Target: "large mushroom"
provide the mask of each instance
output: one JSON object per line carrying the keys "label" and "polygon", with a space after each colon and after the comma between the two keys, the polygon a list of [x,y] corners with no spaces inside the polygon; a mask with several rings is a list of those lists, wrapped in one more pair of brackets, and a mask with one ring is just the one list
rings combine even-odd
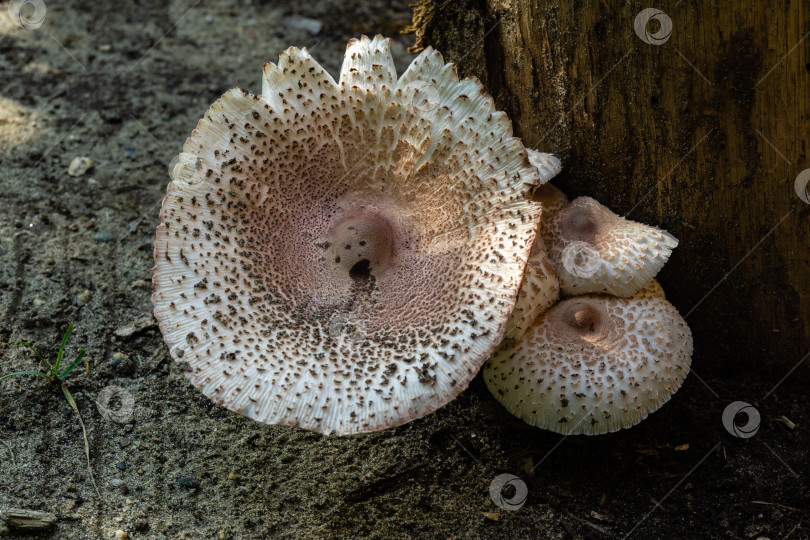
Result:
{"label": "large mushroom", "polygon": [[350,41],[337,83],[305,50],[291,48],[280,55],[278,65],[266,64],[262,96],[235,88],[214,103],[186,142],[163,203],[154,252],[154,311],[173,358],[188,365],[187,378],[210,399],[257,421],[341,434],[366,432],[403,424],[441,407],[464,389],[503,337],[540,218],[540,206],[529,199],[530,189],[543,181],[520,142],[512,137],[511,124],[475,79],[461,80],[436,51],[425,50],[398,80],[387,40],[364,38]]}
{"label": "large mushroom", "polygon": [[564,434],[602,434],[635,425],[666,402],[680,386],[689,371],[692,349],[691,331],[677,311],[663,296],[663,291],[656,282],[652,282],[633,298],[625,299],[602,295],[581,296],[562,301],[537,319],[530,330],[519,341],[507,340],[486,364],[483,370],[485,383],[493,395],[510,412],[530,424]]}

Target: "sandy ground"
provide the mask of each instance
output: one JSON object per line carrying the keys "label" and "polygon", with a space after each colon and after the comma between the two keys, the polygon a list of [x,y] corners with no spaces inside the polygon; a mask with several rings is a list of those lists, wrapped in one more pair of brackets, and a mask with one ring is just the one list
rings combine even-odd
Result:
{"label": "sandy ground", "polygon": [[[801,428],[810,418],[797,388],[788,381],[761,406],[763,425],[756,439],[742,440],[726,434],[719,420],[724,405],[692,377],[674,400],[636,429],[598,438],[566,438],[534,429],[508,416],[490,396],[479,378],[454,402],[428,417],[397,429],[364,436],[337,438],[252,422],[213,404],[187,383],[168,355],[157,327],[149,321],[153,235],[172,159],[209,104],[234,85],[259,93],[261,66],[290,45],[305,46],[336,76],[348,38],[364,33],[392,35],[399,70],[408,65],[411,37],[398,35],[410,18],[407,1],[153,1],[104,3],[78,0],[64,3],[48,2],[45,23],[36,30],[19,29],[5,16],[7,3],[0,4],[0,281],[0,373],[33,368],[33,355],[9,341],[24,338],[52,358],[69,321],[76,323],[66,354],[71,359],[80,346],[87,351],[90,375],[67,379],[87,426],[93,468],[101,500],[88,477],[80,426],[57,387],[41,388],[41,379],[21,378],[0,384],[0,506],[53,512],[59,520],[48,538],[113,538],[122,530],[131,538],[261,538],[265,537],[500,538],[657,537],[807,538],[807,433]],[[516,473],[528,483],[529,499],[518,512],[501,511],[488,496],[489,483],[500,473]],[[102,417],[94,402],[112,385],[134,398],[132,414],[118,422]],[[78,155],[92,158],[95,164],[84,176],[68,176],[69,164]],[[305,16],[324,23],[315,34],[291,16]],[[115,331],[135,321],[136,332],[122,337]],[[751,396],[762,396],[768,388],[752,381]],[[792,429],[776,420],[782,415],[799,425]]]}

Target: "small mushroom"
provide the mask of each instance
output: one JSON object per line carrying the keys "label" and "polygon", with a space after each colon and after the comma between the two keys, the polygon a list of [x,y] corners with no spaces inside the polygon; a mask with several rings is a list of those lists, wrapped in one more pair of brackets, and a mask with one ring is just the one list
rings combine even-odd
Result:
{"label": "small mushroom", "polygon": [[558,174],[562,169],[562,164],[560,160],[552,154],[540,152],[532,149],[527,149],[528,158],[531,165],[538,169],[540,176],[538,185],[546,184],[549,180]]}
{"label": "small mushroom", "polygon": [[529,331],[517,342],[507,340],[486,364],[483,371],[485,383],[495,398],[511,413],[532,425],[564,434],[601,434],[633,426],[664,404],[679,387],[689,372],[692,349],[691,332],[677,310],[659,294],[660,287],[648,286],[641,295],[628,299],[600,295],[582,296],[563,301],[539,317]]}
{"label": "small mushroom", "polygon": [[592,293],[607,293],[622,297],[631,297],[644,287],[661,269],[678,243],[675,237],[663,230],[620,217],[590,197],[579,197],[552,216],[548,225],[540,228],[550,255],[559,275],[562,293],[569,296]]}
{"label": "small mushroom", "polygon": [[350,41],[338,83],[304,50],[292,48],[281,54],[277,65],[265,65],[262,96],[234,88],[213,104],[185,144],[162,206],[156,237],[153,275],[155,316],[174,360],[188,364],[187,378],[208,397],[230,409],[264,423],[296,426],[324,433],[352,434],[397,426],[438,409],[463,391],[501,340],[515,300],[540,217],[540,206],[530,200],[530,190],[539,183],[539,171],[528,163],[524,147],[512,134],[510,123],[476,79],[459,80],[455,68],[429,48],[398,79],[387,40],[377,37]]}

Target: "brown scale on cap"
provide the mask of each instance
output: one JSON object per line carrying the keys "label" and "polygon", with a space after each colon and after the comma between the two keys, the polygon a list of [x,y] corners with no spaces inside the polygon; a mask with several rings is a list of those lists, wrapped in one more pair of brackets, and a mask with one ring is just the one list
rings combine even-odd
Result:
{"label": "brown scale on cap", "polygon": [[486,384],[494,396],[513,414],[530,424],[564,434],[602,434],[635,425],[666,402],[680,386],[689,371],[692,351],[691,331],[675,308],[665,300],[659,285],[652,283],[636,296],[628,299],[605,296],[582,296],[563,301],[539,317],[529,331],[518,341],[505,342],[485,365],[483,372]]}
{"label": "brown scale on cap", "polygon": [[661,269],[678,243],[672,235],[660,229],[620,217],[590,197],[580,197],[543,220],[542,235],[551,258],[559,275],[562,294],[569,295],[596,293],[606,293],[622,297],[631,297],[644,287]]}
{"label": "brown scale on cap", "polygon": [[287,49],[276,64],[265,65],[262,97],[235,88],[214,103],[186,142],[163,205],[156,237],[153,304],[160,328],[175,360],[189,363],[188,379],[212,400],[258,421],[342,434],[367,432],[401,424],[440,408],[465,388],[503,336],[540,217],[540,207],[529,200],[529,190],[540,181],[507,119],[475,79],[459,80],[454,69],[432,50],[424,51],[398,80],[386,39],[350,41],[338,83],[305,50]]}

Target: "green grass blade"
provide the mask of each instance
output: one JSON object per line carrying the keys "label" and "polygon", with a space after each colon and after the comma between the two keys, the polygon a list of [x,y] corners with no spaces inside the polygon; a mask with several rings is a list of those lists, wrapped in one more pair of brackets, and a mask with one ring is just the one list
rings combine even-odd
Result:
{"label": "green grass blade", "polygon": [[0,381],[11,377],[25,375],[34,375],[48,378],[49,375],[38,371],[19,371],[21,372],[16,372],[8,374],[4,376],[0,377]]}
{"label": "green grass blade", "polygon": [[43,358],[30,343],[20,340],[14,340],[16,341],[11,341],[12,344],[21,344],[28,348],[35,353],[35,354],[42,362],[46,361]]}
{"label": "green grass blade", "polygon": [[66,399],[70,406],[75,410],[77,410],[77,407],[74,399],[72,395],[64,384],[62,384],[61,388]]}
{"label": "green grass blade", "polygon": [[54,366],[54,370],[56,371],[55,375],[58,376],[59,368],[63,354],[66,343],[69,338],[72,331],[73,326],[73,322],[71,322],[63,338],[59,351],[56,362]]}
{"label": "green grass blade", "polygon": [[59,376],[59,380],[64,380],[75,368],[81,361],[83,359],[85,352],[83,349],[79,349],[79,352],[77,356],[71,363]]}

